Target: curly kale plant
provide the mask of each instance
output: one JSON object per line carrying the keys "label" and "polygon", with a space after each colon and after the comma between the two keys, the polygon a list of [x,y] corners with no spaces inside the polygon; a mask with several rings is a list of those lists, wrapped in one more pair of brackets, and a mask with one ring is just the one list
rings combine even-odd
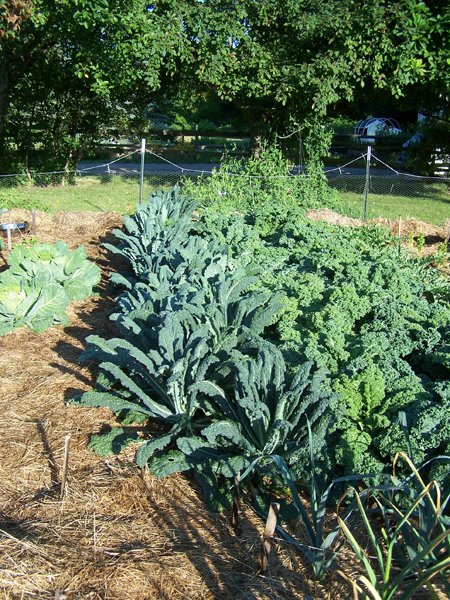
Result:
{"label": "curly kale plant", "polygon": [[[234,237],[232,260],[239,263],[239,256],[253,256],[261,268],[259,288],[284,292],[279,320],[270,330],[271,338],[283,352],[292,370],[310,360],[328,369],[334,391],[340,395],[343,413],[335,422],[328,451],[335,466],[330,473],[330,477],[345,473],[383,471],[390,463],[396,451],[384,443],[387,430],[398,421],[399,413],[407,409],[415,413],[440,409],[442,402],[435,384],[448,381],[450,374],[450,335],[449,282],[398,250],[391,235],[378,227],[344,228],[314,222],[293,213],[268,233],[259,228],[257,236],[247,232],[260,216],[249,215],[216,217],[206,212],[205,221],[214,239],[225,241],[238,225],[245,234]],[[417,454],[428,458],[449,448],[450,430],[445,428],[444,439],[436,444],[438,437],[418,443]],[[403,435],[396,446],[396,450],[406,450],[406,439]]]}

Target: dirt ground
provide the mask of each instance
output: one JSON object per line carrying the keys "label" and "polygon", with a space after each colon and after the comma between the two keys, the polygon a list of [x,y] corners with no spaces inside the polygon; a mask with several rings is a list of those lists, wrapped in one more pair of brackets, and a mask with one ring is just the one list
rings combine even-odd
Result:
{"label": "dirt ground", "polygon": [[[77,364],[88,334],[113,335],[113,325],[108,319],[114,304],[106,282],[111,265],[101,243],[110,237],[110,229],[122,223],[118,215],[93,213],[52,215],[37,214],[35,235],[41,241],[66,240],[72,248],[84,244],[89,255],[102,268],[103,276],[98,295],[85,301],[73,303],[69,311],[71,325],[64,328],[55,327],[40,335],[22,328],[0,338],[0,596],[6,599],[26,598],[79,599],[197,599],[255,600],[260,599],[347,599],[353,596],[350,590],[336,575],[331,575],[321,586],[313,581],[308,567],[299,555],[280,540],[271,554],[269,574],[257,574],[257,561],[263,524],[247,507],[243,507],[241,532],[237,536],[230,524],[230,514],[215,514],[207,510],[194,483],[189,477],[174,476],[159,481],[133,464],[133,447],[119,457],[99,458],[86,448],[89,434],[113,423],[109,410],[68,407],[66,401],[94,384],[90,368]],[[71,436],[66,496],[60,498],[64,442],[67,435]],[[349,554],[339,566],[351,577],[355,572]],[[29,216],[18,211],[5,217],[17,221]]]}

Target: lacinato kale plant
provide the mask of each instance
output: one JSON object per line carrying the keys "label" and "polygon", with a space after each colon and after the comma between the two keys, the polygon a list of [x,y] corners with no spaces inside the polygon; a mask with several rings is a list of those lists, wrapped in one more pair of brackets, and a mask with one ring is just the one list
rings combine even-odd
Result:
{"label": "lacinato kale plant", "polygon": [[[127,229],[132,233],[120,235],[121,253],[128,258],[136,279],[133,286],[128,279],[115,278],[116,283],[122,283],[126,289],[117,300],[119,311],[111,317],[117,324],[120,337],[107,340],[94,335],[88,338],[89,345],[82,359],[98,362],[100,371],[96,391],[84,393],[77,403],[91,406],[108,406],[122,418],[142,421],[150,418],[160,420],[169,428],[160,436],[144,442],[137,452],[137,462],[143,467],[146,463],[160,476],[195,464],[185,440],[197,439],[215,423],[223,421],[223,407],[211,399],[211,389],[219,389],[219,382],[232,380],[234,372],[230,365],[245,351],[255,352],[266,343],[260,335],[272,324],[281,307],[280,295],[266,290],[254,291],[258,281],[255,266],[238,267],[229,263],[227,247],[194,234],[193,225],[188,225],[185,212],[178,215],[186,223],[184,240],[170,234],[172,226],[179,232],[181,223],[168,221],[165,215],[177,213],[169,207],[178,200],[176,193],[163,196],[145,207],[139,207],[136,215],[129,219]],[[135,222],[141,229],[167,240],[161,251],[163,258],[149,257],[142,261],[138,252],[130,254],[126,248],[137,247]],[[128,443],[123,428],[118,427],[117,440],[111,432],[105,439],[105,447],[118,449]],[[185,202],[183,210],[192,218],[193,205]],[[174,452],[174,443],[183,446],[182,457]],[[302,378],[303,386],[307,385],[311,365]],[[153,238],[149,234],[146,245],[153,248]],[[96,438],[93,447],[102,448],[101,440]],[[159,226],[151,228],[146,219]]]}

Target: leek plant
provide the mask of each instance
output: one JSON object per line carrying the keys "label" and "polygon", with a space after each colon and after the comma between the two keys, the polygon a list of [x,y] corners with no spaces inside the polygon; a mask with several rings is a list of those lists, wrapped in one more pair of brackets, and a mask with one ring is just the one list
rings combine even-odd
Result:
{"label": "leek plant", "polygon": [[[323,485],[318,477],[315,463],[313,437],[310,422],[307,418],[309,446],[309,461],[310,469],[309,490],[309,502],[305,502],[297,491],[297,487],[289,469],[284,460],[279,456],[274,456],[273,459],[279,469],[285,483],[288,487],[292,497],[293,506],[304,526],[307,538],[305,542],[300,541],[290,534],[284,529],[279,526],[278,531],[286,541],[299,550],[311,565],[315,579],[322,580],[327,572],[334,564],[343,542],[340,535],[342,528],[337,524],[330,528],[325,527],[325,521],[331,498],[332,492],[342,484],[361,480],[369,475],[359,475],[339,477],[327,485]],[[354,503],[347,508],[343,523],[349,519],[355,507]]]}
{"label": "leek plant", "polygon": [[[395,598],[406,600],[412,598],[415,592],[425,586],[433,598],[439,598],[430,583],[433,578],[439,577],[442,586],[448,594],[450,590],[447,574],[450,564],[450,522],[444,512],[449,502],[449,497],[443,498],[439,484],[431,480],[427,485],[407,454],[401,453],[394,459],[394,467],[400,458],[406,461],[412,471],[412,476],[403,482],[393,479],[396,485],[379,487],[367,490],[360,494],[353,489],[348,492],[353,494],[364,529],[371,547],[375,555],[375,560],[371,560],[349,526],[342,518],[338,517],[339,525],[366,573],[355,580],[351,580],[341,572],[342,576],[351,583],[356,598],[369,596],[372,600],[391,600]],[[377,535],[373,513],[366,506],[369,500],[377,506],[375,513],[383,518],[384,524]],[[450,457],[441,457],[448,461]]]}

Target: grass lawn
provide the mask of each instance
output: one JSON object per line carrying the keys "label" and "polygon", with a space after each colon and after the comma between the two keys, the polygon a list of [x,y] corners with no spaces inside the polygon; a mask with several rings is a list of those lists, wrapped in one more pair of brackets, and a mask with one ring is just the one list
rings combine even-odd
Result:
{"label": "grass lawn", "polygon": [[[376,176],[372,178],[368,196],[368,217],[383,217],[396,220],[400,217],[405,220],[411,218],[431,223],[437,225],[442,225],[445,220],[450,218],[450,181],[436,182],[432,180],[410,179],[399,179],[391,177]],[[337,178],[330,182],[332,186],[338,193],[337,198],[339,209],[345,215],[362,218],[364,211],[364,177],[354,177]]]}
{"label": "grass lawn", "polygon": [[[389,219],[396,220],[400,217],[404,220],[409,219],[415,219],[440,226],[446,219],[450,219],[450,193],[446,193],[446,197],[439,199],[417,198],[413,198],[401,196],[383,195],[368,195],[368,218],[384,217]],[[362,196],[351,192],[340,192],[338,198],[339,208],[339,212],[346,215],[358,218],[362,218],[364,213],[364,200]]]}
{"label": "grass lawn", "polygon": [[[34,208],[51,212],[64,211],[111,211],[123,214],[133,212],[139,198],[139,180],[137,176],[92,175],[77,178],[76,184],[31,186],[27,185],[11,187],[6,187],[6,180],[0,180],[0,208]],[[445,219],[450,219],[450,182],[429,182],[418,179],[399,180],[391,177],[373,177],[368,198],[368,218],[381,216],[392,219],[404,219],[413,218],[441,226]],[[349,176],[330,180],[331,186],[337,190],[338,211],[348,216],[362,217],[364,208],[364,177]],[[168,187],[176,183],[177,177],[170,174],[147,176],[145,180],[144,199],[151,190],[163,187]]]}
{"label": "grass lawn", "polygon": [[[1,187],[0,181],[0,208],[25,208],[29,207],[52,212],[63,211],[110,211],[122,214],[133,212],[139,199],[139,177],[111,176],[84,176],[77,179],[75,184],[39,186],[31,186],[27,185],[12,187]],[[176,183],[162,177],[153,176],[145,180],[144,191],[144,198],[155,188],[167,187]]]}

